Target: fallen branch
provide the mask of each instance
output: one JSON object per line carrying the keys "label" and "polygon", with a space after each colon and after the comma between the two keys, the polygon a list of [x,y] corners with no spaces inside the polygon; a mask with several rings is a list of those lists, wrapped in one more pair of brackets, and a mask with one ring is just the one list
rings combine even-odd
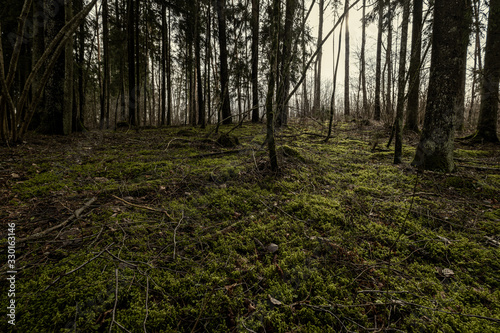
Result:
{"label": "fallen branch", "polygon": [[184,217],[184,212],[182,212],[182,216],[174,230],[173,239],[173,260],[177,259],[176,258],[176,234],[178,227],[179,229],[180,224],[182,221]]}
{"label": "fallen branch", "polygon": [[164,213],[165,215],[171,219],[173,218],[168,214],[168,213],[166,210],[149,207],[147,206],[134,204],[129,202],[124,199],[121,198],[114,195],[111,195],[111,196],[120,201],[130,206],[148,210],[156,212]]}
{"label": "fallen branch", "polygon": [[84,206],[78,209],[68,218],[63,222],[55,226],[49,228],[43,231],[21,239],[17,240],[18,243],[20,243],[40,238],[54,230],[58,229],[65,226],[66,225],[73,220],[79,218],[82,212],[97,200],[97,198],[93,197],[84,204]]}

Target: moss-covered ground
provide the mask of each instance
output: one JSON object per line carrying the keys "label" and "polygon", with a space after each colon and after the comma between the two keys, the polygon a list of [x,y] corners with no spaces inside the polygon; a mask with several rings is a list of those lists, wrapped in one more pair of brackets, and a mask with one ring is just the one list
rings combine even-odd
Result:
{"label": "moss-covered ground", "polygon": [[[382,331],[409,332],[499,332],[500,326],[500,153],[497,146],[457,146],[455,156],[459,166],[456,174],[420,173],[408,165],[413,157],[416,137],[408,136],[403,151],[404,165],[392,165],[393,152],[384,148],[389,133],[378,127],[359,128],[351,123],[338,125],[328,144],[321,141],[322,128],[295,124],[277,134],[281,173],[271,174],[265,150],[261,148],[266,133],[262,125],[245,124],[231,132],[238,140],[218,140],[212,129],[176,128],[124,132],[93,132],[64,137],[30,136],[24,144],[14,148],[0,147],[1,295],[3,314],[7,303],[7,223],[15,223],[16,245],[16,326],[7,325],[7,317],[0,318],[0,331],[35,332],[351,332]],[[222,126],[220,131],[227,133],[232,127]]]}

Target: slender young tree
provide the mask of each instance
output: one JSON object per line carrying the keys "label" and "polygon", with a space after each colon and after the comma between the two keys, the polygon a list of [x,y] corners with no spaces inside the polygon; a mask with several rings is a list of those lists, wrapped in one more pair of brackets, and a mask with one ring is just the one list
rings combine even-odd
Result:
{"label": "slender young tree", "polygon": [[252,16],[251,20],[252,38],[251,52],[252,54],[252,71],[251,75],[252,87],[252,122],[259,122],[259,106],[258,83],[258,78],[259,48],[259,17],[260,7],[259,0],[252,0]]}
{"label": "slender young tree", "polygon": [[399,61],[398,80],[398,89],[395,124],[395,145],[394,164],[400,164],[402,160],[403,121],[404,115],[405,95],[406,77],[406,64],[408,29],[410,6],[410,0],[403,0],[403,13],[401,33],[401,41]]}
{"label": "slender young tree", "polygon": [[[66,136],[72,132],[73,99],[74,65],[74,55],[73,57],[74,45],[73,38],[70,38],[66,44],[65,49],[65,66],[64,91],[63,132]],[[73,17],[73,0],[67,0],[64,4],[65,18],[65,22],[69,22]]]}
{"label": "slender young tree", "polygon": [[[463,64],[463,53],[467,51],[468,38],[470,27],[470,2],[461,0],[436,0],[434,7],[431,64],[425,117],[422,133],[412,165],[416,166],[420,169],[435,170],[450,172],[455,169],[453,158],[454,127],[458,97],[462,88],[460,72]],[[448,11],[453,7],[453,15]]]}
{"label": "slender young tree", "polygon": [[362,11],[362,36],[360,60],[361,64],[360,65],[360,71],[362,91],[362,113],[364,116],[368,116],[368,102],[367,98],[366,75],[366,57],[365,53],[366,49],[366,0],[363,0]]}
{"label": "slender young tree", "polygon": [[350,46],[349,23],[348,18],[349,20],[349,0],[345,0],[345,17],[344,15],[346,29],[345,32],[345,68],[344,91],[344,114],[349,117],[350,113],[350,93],[349,89],[350,84],[349,75],[350,65],[349,61],[350,55]]}
{"label": "slender young tree", "polygon": [[286,0],[285,18],[284,35],[282,44],[280,77],[280,81],[278,92],[278,97],[277,126],[286,126],[288,122],[288,104],[287,99],[290,87],[291,66],[293,58],[293,50],[292,39],[293,25],[297,0]]}
{"label": "slender young tree", "polygon": [[420,78],[421,45],[422,25],[422,8],[423,0],[413,0],[412,32],[411,51],[411,56],[409,68],[409,80],[408,103],[408,108],[405,128],[409,130],[419,132],[418,122],[419,102]]}
{"label": "slender young tree", "polygon": [[219,35],[220,67],[221,93],[221,102],[222,124],[231,124],[232,122],[229,89],[229,82],[228,59],[227,45],[226,28],[226,0],[217,0],[216,4],[217,10],[219,27],[218,31]]}
{"label": "slender young tree", "polygon": [[110,72],[109,30],[108,19],[109,21],[108,0],[103,0],[102,4],[103,40],[103,81],[101,97],[100,106],[101,106],[100,123],[100,129],[103,130],[106,121],[106,127],[109,128],[109,108],[110,104],[109,102]]}
{"label": "slender young tree", "polygon": [[[64,134],[64,130],[63,119],[65,118],[64,111],[64,93],[63,95],[65,80],[65,54],[60,54],[54,69],[51,74],[45,87],[45,108],[42,117],[40,126],[37,130],[44,134]],[[57,0],[47,0],[44,2],[45,6],[46,23],[45,26],[45,45],[50,44],[54,39],[65,23],[65,16],[64,9]]]}
{"label": "slender young tree", "polygon": [[379,0],[377,4],[378,8],[378,31],[377,38],[376,59],[375,82],[375,91],[374,114],[374,120],[379,121],[381,118],[381,100],[380,102],[381,94],[381,63],[382,43],[383,21],[383,1]]}
{"label": "slender young tree", "polygon": [[392,17],[392,12],[391,1],[387,0],[388,9],[387,10],[387,36],[386,55],[387,79],[386,92],[385,97],[386,95],[385,113],[389,120],[393,119],[392,91],[392,85],[393,81],[392,74],[393,76],[392,69]]}
{"label": "slender young tree", "polygon": [[324,9],[324,0],[319,0],[319,24],[318,28],[317,51],[318,49],[316,60],[315,68],[316,68],[314,84],[313,112],[313,113],[317,114],[320,108],[321,88],[321,80],[322,58],[322,49],[323,31]]}
{"label": "slender young tree", "polygon": [[128,105],[129,113],[128,117],[128,121],[130,126],[137,126],[136,103],[137,105],[136,92],[137,90],[135,68],[136,70],[135,51],[135,25],[134,2],[131,0],[127,0],[127,51],[128,73],[129,96]]}
{"label": "slender young tree", "polygon": [[270,65],[268,87],[266,99],[266,123],[267,135],[266,139],[268,147],[271,169],[273,172],[277,172],[279,168],[277,157],[275,139],[275,109],[274,92],[275,88],[278,64],[279,40],[279,30],[278,29],[280,17],[280,0],[273,0],[272,5],[271,28],[271,36]]}
{"label": "slender young tree", "polygon": [[499,141],[497,134],[498,113],[499,101],[500,63],[500,0],[490,0],[490,5],[488,21],[487,38],[486,43],[483,75],[482,79],[481,100],[479,119],[475,140],[498,143]]}

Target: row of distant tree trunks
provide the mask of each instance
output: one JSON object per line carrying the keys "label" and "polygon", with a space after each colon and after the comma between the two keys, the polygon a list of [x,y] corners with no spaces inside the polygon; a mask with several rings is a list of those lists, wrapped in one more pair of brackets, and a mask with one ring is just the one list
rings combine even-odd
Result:
{"label": "row of distant tree trunks", "polygon": [[[45,134],[65,134],[83,129],[86,97],[85,62],[87,32],[82,22],[86,14],[82,16],[84,1],[44,0],[24,2],[22,17],[25,23],[30,9],[33,15],[33,38],[32,57],[34,70],[47,53],[59,49],[58,56],[46,59],[44,64],[52,69],[48,75],[39,70],[17,93],[21,96],[17,104],[11,99],[12,84],[16,71],[16,50],[19,40],[24,43],[23,28],[13,50],[7,74],[2,74],[2,139],[9,142],[9,133],[21,132],[13,135],[18,140],[28,124]],[[457,5],[455,0],[440,0],[434,6],[434,29],[432,40],[431,71],[422,139],[414,163],[422,165],[423,156],[438,155],[448,161],[439,167],[451,171],[450,149],[456,128],[463,126],[457,119],[463,119],[466,51],[473,17],[478,21],[478,9],[469,2],[461,2],[452,15],[445,15],[445,8]],[[232,123],[228,58],[226,26],[227,17],[225,0],[218,0],[213,4],[217,19],[219,53],[217,110],[210,110],[210,80],[206,79],[211,58],[205,60],[205,80],[201,76],[202,3],[197,0],[192,2],[174,1],[161,1],[161,92],[160,111],[156,118],[159,125],[170,125],[172,121],[172,60],[171,13],[185,18],[179,23],[185,34],[186,52],[187,102],[186,123],[205,125],[212,113],[222,123]],[[322,35],[324,1],[320,0],[320,26],[316,53],[307,63],[302,59],[302,76],[290,93],[290,68],[300,40],[293,37],[294,17],[298,16],[298,0],[287,0],[283,9],[281,2],[272,0],[271,6],[273,14],[271,18],[268,86],[265,106],[269,128],[268,144],[274,135],[274,126],[286,126],[288,119],[288,102],[299,86],[303,82],[304,109],[307,109],[305,75],[313,59],[315,67],[313,110],[318,108],[321,66],[321,50],[325,39]],[[120,119],[132,126],[144,125],[153,118],[153,107],[146,111],[148,93],[144,83],[141,102],[141,82],[146,81],[149,57],[140,57],[148,48],[148,19],[141,20],[141,1],[119,1],[114,1],[118,33],[124,36],[119,66],[121,113],[115,108],[115,123]],[[414,0],[413,23],[408,97],[404,94],[407,74],[405,70],[406,38],[401,38],[398,92],[396,111],[396,163],[400,162],[401,140],[405,100],[408,99],[407,126],[417,131],[419,75],[421,64],[421,0]],[[481,107],[476,138],[488,141],[498,141],[496,130],[498,115],[498,26],[498,0],[492,0],[490,6],[487,41],[482,79]],[[94,115],[101,128],[110,127],[110,61],[108,0],[102,0],[102,50],[99,37],[90,46],[90,55],[97,46],[100,116]],[[259,82],[257,74],[259,67],[259,0],[252,0],[252,40],[251,79],[253,96],[251,107],[253,121],[259,121]],[[377,46],[374,119],[381,118],[381,37],[384,16],[391,23],[391,7],[387,6],[387,15],[383,15],[386,2],[378,1],[379,31]],[[348,9],[360,0],[351,4],[347,1],[337,24],[345,25],[346,59],[349,59]],[[364,45],[363,39],[360,76],[364,115],[367,111]],[[71,37],[79,26],[75,61],[73,38],[66,38],[64,43],[51,45],[65,28]],[[404,14],[401,35],[407,35],[410,7],[409,1],[403,1]],[[344,104],[345,114],[349,112],[349,75],[346,75]],[[27,100],[22,98],[27,86],[32,93],[34,102],[21,113]],[[392,74],[388,70],[386,106],[391,114],[390,95]],[[298,24],[302,33],[305,27],[306,9],[302,0],[302,21]],[[146,35],[141,45],[141,24],[146,26]],[[204,27],[208,35],[212,30],[210,18]],[[79,21],[73,20],[73,5],[78,12]],[[205,43],[205,55],[210,54],[211,43]],[[73,87],[75,63],[78,88]],[[36,97],[43,87],[45,92],[38,102]],[[426,158],[426,168],[431,168],[432,158]],[[387,47],[386,61],[390,61],[391,52]],[[345,71],[349,74],[349,62],[345,61]],[[100,36],[99,25],[96,23],[95,33]],[[388,26],[388,46],[392,29]],[[330,116],[334,113],[333,95]],[[128,67],[128,81],[124,78]],[[284,30],[280,29],[284,17]],[[88,13],[92,3],[85,8]],[[212,12],[208,6],[208,16]]]}

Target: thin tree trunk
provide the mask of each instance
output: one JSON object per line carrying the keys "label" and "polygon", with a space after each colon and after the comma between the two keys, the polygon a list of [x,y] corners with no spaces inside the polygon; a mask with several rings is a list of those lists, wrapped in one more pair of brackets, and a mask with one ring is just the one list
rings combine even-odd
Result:
{"label": "thin tree trunk", "polygon": [[226,25],[226,0],[217,0],[217,8],[219,28],[219,36],[220,58],[220,70],[221,92],[221,101],[222,123],[225,124],[232,124],[231,106],[230,104],[229,83],[228,59],[227,48]]}
{"label": "thin tree trunk", "polygon": [[381,63],[382,43],[383,21],[383,1],[379,0],[377,6],[378,4],[378,30],[377,43],[376,58],[375,89],[374,117],[374,120],[379,121],[381,118],[381,103],[380,99],[381,91]]}
{"label": "thin tree trunk", "polygon": [[128,120],[130,126],[137,126],[136,119],[137,118],[136,111],[136,106],[137,102],[136,95],[136,79],[135,68],[136,64],[135,59],[135,55],[134,26],[135,28],[134,19],[135,18],[134,11],[134,3],[132,0],[128,0],[127,5],[127,47],[128,73],[129,95],[129,100],[128,104],[129,112]]}
{"label": "thin tree trunk", "polygon": [[406,61],[407,45],[410,4],[410,0],[404,0],[403,7],[403,11],[400,54],[399,59],[398,84],[398,89],[397,104],[395,126],[395,145],[394,164],[400,164],[402,160],[403,121],[404,115],[405,96],[406,76]]}
{"label": "thin tree trunk", "polygon": [[368,103],[367,99],[366,76],[366,61],[365,57],[366,41],[366,19],[365,15],[366,11],[366,0],[363,0],[362,15],[362,34],[361,57],[361,74],[362,96],[362,100],[363,104],[362,108],[364,117],[368,117]]}
{"label": "thin tree trunk", "polygon": [[252,71],[251,75],[252,87],[252,122],[259,122],[260,117],[259,114],[259,106],[258,83],[258,77],[259,47],[259,15],[260,9],[259,0],[252,0],[252,41],[251,49],[252,55]]}
{"label": "thin tree trunk", "polygon": [[267,94],[266,101],[266,112],[267,122],[266,126],[267,132],[267,141],[269,153],[271,169],[273,172],[277,172],[279,168],[278,164],[275,140],[274,131],[275,112],[274,99],[275,79],[278,66],[278,55],[279,49],[278,36],[279,32],[278,30],[280,14],[279,5],[280,7],[279,0],[273,0],[271,28],[271,36],[272,40],[270,60],[270,68]]}
{"label": "thin tree trunk", "polygon": [[392,17],[391,4],[389,0],[388,2],[387,28],[387,38],[386,55],[387,73],[386,96],[386,108],[385,113],[388,118],[389,122],[393,119],[392,92],[392,79],[393,81],[392,74]]}
{"label": "thin tree trunk", "polygon": [[490,0],[490,8],[488,20],[488,25],[484,65],[484,73],[482,78],[481,103],[477,133],[474,140],[490,142],[499,142],[497,131],[499,99],[500,65],[500,0]]}
{"label": "thin tree trunk", "polygon": [[418,122],[419,102],[420,76],[421,46],[422,24],[422,10],[423,0],[413,0],[413,14],[412,33],[411,56],[409,71],[409,78],[408,107],[406,125],[407,129],[412,131],[419,132]]}
{"label": "thin tree trunk", "polygon": [[315,67],[316,69],[315,73],[314,88],[313,114],[317,115],[320,109],[321,89],[321,76],[322,54],[322,47],[323,31],[324,9],[324,0],[319,0],[319,24],[318,29],[317,50],[320,50],[317,54]]}
{"label": "thin tree trunk", "polygon": [[344,112],[345,116],[350,116],[350,94],[349,89],[350,83],[349,78],[350,62],[349,64],[350,51],[349,38],[350,40],[349,31],[349,24],[348,20],[349,16],[349,0],[345,0],[345,24],[346,28],[345,37],[345,69],[344,92]]}

